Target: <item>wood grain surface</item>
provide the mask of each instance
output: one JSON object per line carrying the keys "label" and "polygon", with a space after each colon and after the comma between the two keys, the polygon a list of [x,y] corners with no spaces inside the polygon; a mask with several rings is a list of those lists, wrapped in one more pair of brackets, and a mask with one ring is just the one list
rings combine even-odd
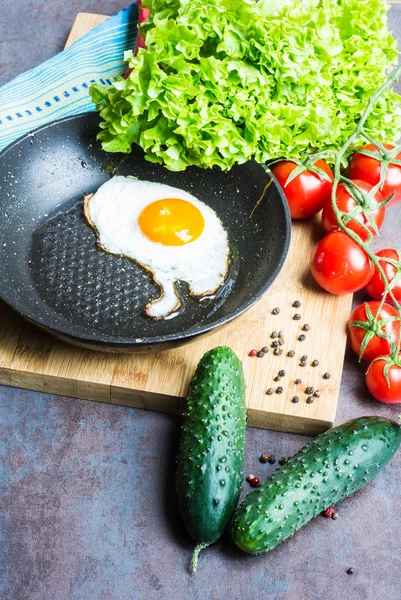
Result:
{"label": "wood grain surface", "polygon": [[[314,283],[309,272],[310,255],[321,234],[319,220],[315,218],[302,223],[294,223],[290,250],[283,269],[273,286],[255,306],[223,329],[176,349],[151,354],[107,354],[74,347],[56,340],[24,321],[4,304],[0,304],[0,383],[8,385],[64,395],[166,412],[179,412],[182,408],[189,382],[198,361],[206,350],[222,344],[232,347],[243,361],[247,385],[248,423],[253,426],[314,435],[330,427],[335,419],[346,341],[346,322],[350,312],[352,296],[336,297],[325,293]],[[66,44],[69,45],[107,17],[80,12]],[[270,346],[273,340],[270,335],[274,331],[284,330],[284,343],[282,356],[274,356],[272,347],[264,358],[252,358],[248,356],[249,349]],[[307,405],[305,389],[308,385],[320,390],[322,396]],[[297,340],[305,323],[311,325],[304,342]],[[279,386],[283,388],[283,393],[265,394],[268,387],[276,390]],[[278,383],[273,380],[282,368],[286,374]],[[308,355],[306,367],[300,367],[300,357]],[[295,300],[301,301],[301,308],[295,309],[292,305]],[[274,307],[280,307],[279,316],[271,315]],[[330,380],[323,379],[324,372],[331,372]],[[293,320],[294,313],[302,314],[301,320]],[[301,400],[295,404],[291,400],[295,394]],[[292,359],[287,356],[289,349],[296,353]],[[312,360],[319,360],[319,366],[311,367]],[[301,378],[302,384],[295,384],[295,378]]]}

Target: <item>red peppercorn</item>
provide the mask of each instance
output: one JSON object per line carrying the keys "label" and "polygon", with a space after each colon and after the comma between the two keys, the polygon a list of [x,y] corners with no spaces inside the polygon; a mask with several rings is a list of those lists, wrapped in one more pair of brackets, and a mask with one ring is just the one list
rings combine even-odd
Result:
{"label": "red peppercorn", "polygon": [[256,349],[252,349],[249,353],[249,356],[253,357],[257,356],[258,352]]}
{"label": "red peppercorn", "polygon": [[324,516],[328,518],[333,518],[334,513],[335,515],[335,511],[334,507],[330,507],[323,512]]}
{"label": "red peppercorn", "polygon": [[260,479],[257,477],[253,477],[255,478],[251,479],[250,484],[251,486],[256,488],[257,487],[260,485]]}

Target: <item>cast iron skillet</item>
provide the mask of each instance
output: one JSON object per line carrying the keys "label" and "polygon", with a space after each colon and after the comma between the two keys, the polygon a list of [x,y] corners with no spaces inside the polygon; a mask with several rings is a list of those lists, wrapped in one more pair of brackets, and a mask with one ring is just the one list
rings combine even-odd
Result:
{"label": "cast iron skillet", "polygon": [[[274,180],[262,200],[250,216],[270,177],[261,165],[250,162],[226,172],[193,168],[181,173],[174,173],[144,160],[141,148],[135,147],[130,155],[106,155],[96,140],[99,121],[97,114],[89,113],[53,122],[18,140],[0,153],[0,297],[24,317],[62,339],[100,349],[118,350],[127,349],[143,350],[170,347],[228,322],[254,304],[270,286],[280,271],[288,250],[291,224],[285,200]],[[214,297],[200,302],[189,297],[184,282],[178,285],[184,306],[175,317],[160,321],[149,320],[142,313],[143,306],[158,295],[158,290],[148,273],[128,259],[113,256],[97,249],[94,231],[83,221],[83,196],[96,190],[117,168],[120,175],[134,175],[141,179],[162,182],[185,189],[213,207],[228,230],[232,253],[229,275],[225,284]]]}

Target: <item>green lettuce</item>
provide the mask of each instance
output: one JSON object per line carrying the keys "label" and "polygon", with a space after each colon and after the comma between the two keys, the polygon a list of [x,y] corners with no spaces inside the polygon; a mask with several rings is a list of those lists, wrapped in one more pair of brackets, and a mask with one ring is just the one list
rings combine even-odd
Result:
{"label": "green lettuce", "polygon": [[[148,161],[161,163],[175,172],[192,165],[207,168],[217,165],[224,170],[251,159],[262,162],[281,157],[298,158],[302,153],[325,150],[336,151],[352,132],[370,97],[385,80],[398,58],[397,45],[388,29],[386,0],[181,0],[145,0],[143,6],[151,9],[151,17],[140,29],[146,40],[147,50],[141,49],[135,58],[130,50],[124,55],[132,71],[127,79],[119,78],[109,87],[93,84],[90,94],[102,119],[99,136],[103,149],[109,152],[130,152],[132,144],[140,144]],[[390,89],[380,98],[367,121],[366,132],[381,141],[393,141],[399,138],[401,123],[400,97]]]}

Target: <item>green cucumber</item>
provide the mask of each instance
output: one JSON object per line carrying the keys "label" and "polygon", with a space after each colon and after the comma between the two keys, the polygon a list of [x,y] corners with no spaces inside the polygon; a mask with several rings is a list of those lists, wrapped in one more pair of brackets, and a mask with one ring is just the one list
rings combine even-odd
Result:
{"label": "green cucumber", "polygon": [[179,505],[185,526],[191,537],[197,542],[192,561],[192,567],[196,570],[198,555],[203,548],[217,541],[228,527],[239,498],[242,485],[246,422],[245,384],[241,361],[229,347],[217,347],[207,352],[200,361],[193,377],[183,424],[178,458],[176,484]]}
{"label": "green cucumber", "polygon": [[372,416],[354,419],[329,430],[317,437],[263,482],[257,490],[247,495],[238,508],[234,516],[231,528],[232,539],[239,548],[250,554],[258,554],[270,551],[305,525],[314,517],[329,507],[349,496],[369,482],[390,460],[401,444],[401,427],[393,421],[384,418]]}

